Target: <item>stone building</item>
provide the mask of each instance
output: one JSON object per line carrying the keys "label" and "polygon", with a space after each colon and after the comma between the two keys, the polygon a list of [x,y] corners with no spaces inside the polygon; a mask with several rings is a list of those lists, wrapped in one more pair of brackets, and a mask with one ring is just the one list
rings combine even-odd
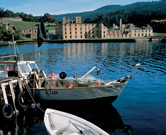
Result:
{"label": "stone building", "polygon": [[103,25],[105,24],[99,23],[101,24],[93,23],[81,23],[81,17],[76,17],[75,20],[70,20],[63,17],[63,20],[61,24],[55,26],[55,34],[60,36],[63,39],[79,39],[98,38],[114,38],[133,37],[146,37],[153,36],[153,30],[151,26],[149,25],[145,28],[141,29],[143,28],[134,27],[133,23],[132,25],[131,23],[129,28],[126,28],[126,25],[122,23],[122,19],[120,19],[120,26],[118,27],[117,25],[113,24],[113,28],[112,29],[108,29],[108,28]]}
{"label": "stone building", "polygon": [[7,23],[0,21],[0,27],[1,29],[4,28],[7,32],[9,29],[9,27],[10,23]]}
{"label": "stone building", "polygon": [[81,17],[76,17],[76,19],[75,20],[71,20],[67,19],[67,21],[65,17],[63,17],[63,19],[62,24],[58,25],[55,26],[56,31],[56,35],[60,35],[62,38],[63,39],[78,39],[95,38],[100,38],[105,37],[106,31],[103,30],[107,29],[103,24],[91,23],[93,24],[87,23],[81,23]]}
{"label": "stone building", "polygon": [[109,30],[108,29],[107,38],[115,38],[130,37],[148,37],[153,36],[153,30],[151,26],[149,25],[146,26],[148,27],[142,28],[136,27],[132,24],[131,23],[129,29],[128,27],[127,29],[125,24],[122,24],[122,19],[120,19],[120,24],[119,28],[118,26],[114,24],[113,27],[113,29]]}
{"label": "stone building", "polygon": [[33,29],[23,29],[22,28],[21,33],[23,37],[27,37],[36,38],[37,36],[37,29],[31,30]]}

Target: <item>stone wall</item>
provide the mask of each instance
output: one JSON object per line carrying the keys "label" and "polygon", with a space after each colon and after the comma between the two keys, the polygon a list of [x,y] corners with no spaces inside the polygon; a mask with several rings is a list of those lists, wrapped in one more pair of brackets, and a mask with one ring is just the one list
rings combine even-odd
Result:
{"label": "stone wall", "polygon": [[6,21],[23,21],[22,18],[16,17],[17,18],[9,17],[2,17],[4,18],[0,18],[0,20],[5,22]]}

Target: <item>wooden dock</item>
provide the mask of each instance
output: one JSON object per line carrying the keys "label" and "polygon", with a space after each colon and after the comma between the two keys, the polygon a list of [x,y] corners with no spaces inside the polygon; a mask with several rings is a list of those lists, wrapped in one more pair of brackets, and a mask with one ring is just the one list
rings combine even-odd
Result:
{"label": "wooden dock", "polygon": [[[16,108],[16,104],[15,102],[16,98],[16,94],[14,93],[18,92],[18,93],[23,91],[23,78],[17,77],[0,77],[0,107],[2,110],[3,116],[4,114],[6,118],[8,118],[12,117],[13,114],[18,114],[18,109]],[[8,100],[11,99],[13,100]],[[6,112],[7,111],[9,112]]]}

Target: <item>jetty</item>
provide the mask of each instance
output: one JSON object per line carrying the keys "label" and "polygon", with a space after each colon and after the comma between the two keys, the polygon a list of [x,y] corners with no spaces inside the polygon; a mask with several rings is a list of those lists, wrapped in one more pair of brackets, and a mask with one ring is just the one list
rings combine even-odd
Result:
{"label": "jetty", "polygon": [[[16,65],[11,61],[8,62],[0,61],[0,109],[2,113],[2,117],[8,119],[12,118],[14,114],[18,114],[21,111],[26,111],[27,108],[31,101],[30,100],[30,96],[29,96],[31,93],[30,87],[28,85],[26,81],[23,77],[19,76],[17,71],[16,69]],[[15,65],[12,65],[13,64]]]}
{"label": "jetty", "polygon": [[[18,114],[18,109],[16,107],[16,102],[15,104],[16,98],[16,92],[21,92],[23,91],[22,84],[23,78],[15,77],[0,77],[0,104],[2,111],[3,114],[2,115],[6,118],[10,118],[14,115],[12,114]],[[18,88],[20,89],[15,89]]]}

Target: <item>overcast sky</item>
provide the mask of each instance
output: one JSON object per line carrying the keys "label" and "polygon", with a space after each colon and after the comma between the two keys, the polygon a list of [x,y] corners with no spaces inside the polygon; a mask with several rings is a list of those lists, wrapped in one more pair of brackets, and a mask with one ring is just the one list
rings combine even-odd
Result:
{"label": "overcast sky", "polygon": [[14,12],[23,12],[28,14],[37,15],[43,15],[46,13],[52,14],[54,15],[67,13],[71,13],[87,11],[91,11],[106,5],[117,5],[115,4],[121,5],[132,4],[130,3],[140,2],[153,1],[151,0],[0,0],[0,7],[2,8],[10,10]]}

